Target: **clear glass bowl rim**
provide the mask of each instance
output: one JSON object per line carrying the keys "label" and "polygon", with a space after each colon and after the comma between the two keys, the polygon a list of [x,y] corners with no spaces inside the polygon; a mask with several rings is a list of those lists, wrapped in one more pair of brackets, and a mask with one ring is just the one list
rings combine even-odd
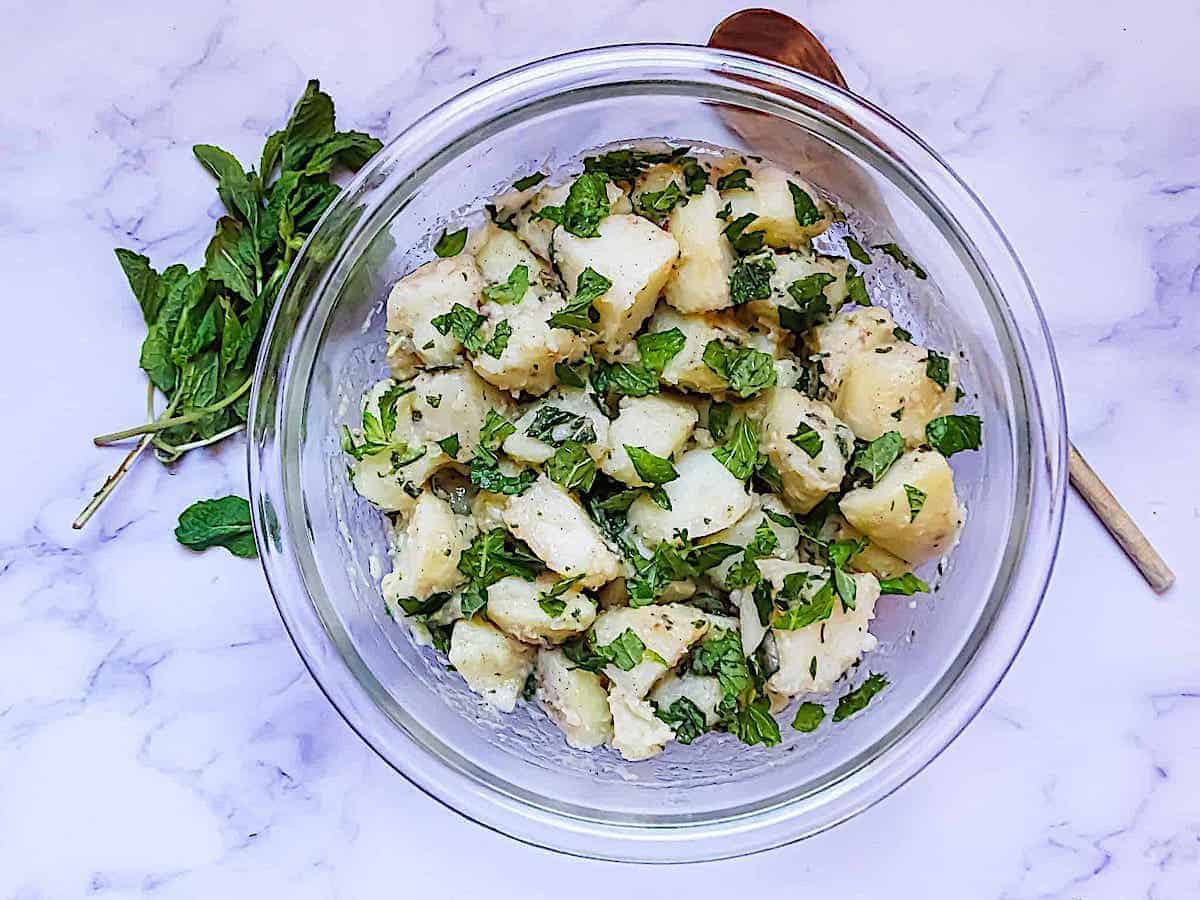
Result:
{"label": "clear glass bowl rim", "polygon": [[[786,844],[834,826],[886,797],[928,765],[972,720],[999,684],[1025,640],[1044,594],[1058,548],[1065,496],[1066,418],[1059,374],[1049,333],[1031,286],[1008,241],[975,195],[921,139],[867,100],[798,71],[746,55],[681,44],[628,44],[567,53],[520,66],[465,90],[410,124],[362,169],[320,222],[295,261],[267,325],[251,395],[248,458],[251,506],[262,565],[283,622],[315,681],[349,725],[380,757],[428,795],[475,822],[519,840],[556,851],[594,858],[638,862],[699,861],[738,856]],[[851,120],[876,139],[921,192],[950,221],[981,262],[1001,303],[991,312],[1005,321],[1019,358],[1026,364],[1018,381],[1026,407],[1033,416],[1028,435],[1029,492],[1025,508],[1027,531],[988,629],[954,679],[916,723],[878,743],[876,754],[848,775],[815,794],[743,817],[661,828],[601,823],[564,815],[525,802],[454,769],[399,732],[337,652],[303,580],[292,535],[304,525],[289,514],[285,472],[293,443],[279,414],[288,404],[265,402],[266,395],[284,390],[292,335],[278,326],[298,270],[324,227],[381,172],[399,167],[411,172],[443,148],[447,133],[460,140],[485,127],[512,103],[544,86],[557,93],[600,80],[607,84],[693,81],[795,107],[798,102],[753,83],[783,88]],[[431,147],[430,135],[438,135],[443,143]]]}

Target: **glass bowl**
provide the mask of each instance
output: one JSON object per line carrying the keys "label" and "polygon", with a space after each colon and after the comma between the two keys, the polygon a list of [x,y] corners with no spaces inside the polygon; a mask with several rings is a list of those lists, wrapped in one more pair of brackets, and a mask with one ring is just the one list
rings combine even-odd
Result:
{"label": "glass bowl", "polygon": [[[1057,549],[1065,488],[1065,421],[1059,378],[1049,337],[1028,281],[1005,238],[969,189],[912,133],[866,101],[799,72],[738,54],[680,45],[631,45],[584,51],[529,64],[471,88],[414,123],[378,154],[331,207],[297,259],[271,317],[252,392],[249,458],[251,502],[263,565],[283,620],[313,676],[350,725],[388,763],[431,796],[484,826],[545,848],[597,858],[651,862],[707,860],[775,847],[830,827],[886,796],[932,760],[977,713],[1015,658],[1040,604]],[[356,416],[362,390],[385,374],[382,308],[388,285],[430,256],[431,232],[450,214],[474,208],[528,172],[555,167],[600,144],[650,138],[731,147],[794,167],[831,193],[874,244],[895,239],[930,273],[927,280],[897,277],[895,267],[872,267],[872,291],[918,339],[963,352],[964,404],[984,417],[984,449],[955,456],[952,465],[969,516],[961,541],[929,596],[882,598],[872,630],[880,642],[857,671],[885,671],[892,683],[862,714],[804,735],[784,725],[782,746],[748,748],[729,735],[709,735],[689,747],[673,745],[651,762],[625,763],[610,752],[572,751],[534,703],[510,715],[496,714],[384,613],[378,582],[387,562],[385,519],[352,491],[337,429]]]}

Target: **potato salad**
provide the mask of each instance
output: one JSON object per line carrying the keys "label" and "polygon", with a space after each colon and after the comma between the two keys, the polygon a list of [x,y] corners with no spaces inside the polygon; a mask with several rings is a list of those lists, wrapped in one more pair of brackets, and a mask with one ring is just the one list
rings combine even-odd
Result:
{"label": "potato salad", "polygon": [[341,435],[356,490],[390,518],[392,570],[381,579],[386,608],[496,710],[539,707],[576,749],[609,748],[628,760],[647,760],[673,741],[688,745],[710,732],[727,733],[749,745],[776,745],[783,726],[810,732],[857,713],[889,684],[863,657],[877,646],[870,627],[883,597],[930,590],[913,570],[951,551],[965,518],[947,456],[980,447],[980,419],[956,413],[958,353],[919,345],[868,292],[871,271],[924,279],[925,272],[896,244],[860,244],[835,206],[799,175],[755,158],[663,146],[633,146],[587,156],[565,176],[525,176],[477,216],[441,232],[431,259],[394,284],[386,303],[389,376],[365,393],[359,421]]}

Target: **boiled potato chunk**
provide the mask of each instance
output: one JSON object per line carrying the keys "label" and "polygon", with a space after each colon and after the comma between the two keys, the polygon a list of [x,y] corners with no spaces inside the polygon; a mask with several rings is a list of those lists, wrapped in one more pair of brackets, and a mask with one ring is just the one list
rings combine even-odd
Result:
{"label": "boiled potato chunk", "polygon": [[[834,599],[832,612],[829,618],[794,630],[772,629],[780,668],[767,680],[767,687],[773,693],[791,695],[808,692],[821,693],[830,690],[834,684],[862,655],[877,647],[877,640],[868,630],[879,594],[879,583],[872,574],[853,574],[856,590],[854,610],[845,610],[839,598]],[[784,578],[793,572],[804,572],[810,577],[802,595],[808,600],[828,578],[828,571],[801,564],[767,561],[761,567],[765,576],[777,591],[782,588]],[[812,674],[814,658],[816,675]]]}
{"label": "boiled potato chunk", "polygon": [[556,598],[565,603],[564,611],[551,617],[540,605],[539,596],[550,592],[560,579],[551,575],[542,575],[532,582],[513,576],[504,578],[487,588],[487,617],[506,633],[526,643],[556,644],[587,630],[596,618],[596,603],[573,586]]}
{"label": "boiled potato chunk", "polygon": [[561,228],[556,229],[553,239],[554,258],[566,284],[569,295],[573,297],[580,274],[589,267],[610,280],[613,284],[594,304],[601,318],[596,325],[599,343],[609,354],[620,352],[653,311],[659,294],[672,271],[679,252],[678,245],[673,237],[644,218],[630,214],[608,215],[600,222],[598,237],[580,238]]}
{"label": "boiled potato chunk", "polygon": [[484,283],[473,258],[464,252],[455,257],[428,262],[403,278],[392,289],[387,300],[388,362],[393,376],[399,379],[409,378],[416,374],[418,366],[451,366],[459,359],[460,343],[451,333],[443,335],[430,323],[433,318],[449,312],[456,303],[473,310],[478,308]]}
{"label": "boiled potato chunk", "polygon": [[713,676],[700,676],[689,673],[682,676],[669,673],[660,680],[651,693],[650,698],[660,710],[664,710],[680,698],[685,698],[692,702],[703,714],[707,725],[711,728],[717,724],[719,718],[717,708],[723,699],[723,691],[717,678]]}
{"label": "boiled potato chunk", "polygon": [[622,573],[620,560],[604,541],[598,529],[579,503],[563,488],[542,474],[535,483],[522,494],[511,498],[503,515],[505,523],[516,536],[526,542],[534,553],[552,570],[566,577],[582,575],[580,587],[596,589]]}
{"label": "boiled potato chunk", "polygon": [[638,475],[625,449],[625,445],[640,447],[660,457],[670,457],[685,445],[698,420],[698,413],[690,404],[681,399],[659,394],[639,398],[627,397],[621,399],[618,417],[613,421],[609,430],[610,455],[601,468],[609,475],[631,486],[642,486],[646,484]]}
{"label": "boiled potato chunk", "polygon": [[687,203],[674,208],[669,217],[668,228],[678,243],[680,252],[679,260],[674,273],[666,286],[665,296],[667,303],[684,313],[693,313],[718,310],[731,306],[729,279],[734,260],[731,245],[722,233],[725,223],[715,215],[724,204],[714,188],[707,186],[700,195],[690,197]]}
{"label": "boiled potato chunk", "polygon": [[606,665],[604,672],[615,688],[637,698],[643,697],[668,668],[675,666],[683,657],[689,647],[703,636],[710,626],[704,614],[692,607],[681,604],[660,604],[641,608],[621,607],[604,611],[596,618],[593,628],[594,641],[598,647],[610,644],[628,629],[635,633],[647,649],[657,655],[665,664],[657,659],[645,658],[630,670],[625,671],[612,664]]}
{"label": "boiled potato chunk", "polygon": [[570,183],[556,185],[547,185],[536,191],[532,199],[516,213],[514,220],[517,235],[535,254],[548,261],[551,257],[551,241],[556,225],[553,221],[536,217],[535,213],[546,206],[563,206],[569,193]]}
{"label": "boiled potato chunk", "polygon": [[535,678],[537,699],[549,718],[562,730],[569,745],[579,749],[590,749],[610,741],[613,733],[612,717],[607,696],[599,675],[573,666],[560,650],[542,648],[538,651]]}
{"label": "boiled potato chunk", "polygon": [[[585,445],[592,457],[598,462],[604,461],[608,454],[610,423],[607,417],[601,412],[585,390],[563,387],[552,392],[543,399],[531,405],[515,423],[516,431],[504,441],[503,448],[506,454],[516,460],[540,465],[548,460],[556,451],[552,444],[526,434],[542,409],[549,407],[588,419],[596,436],[596,441]],[[560,426],[552,436],[556,440],[562,440],[570,426]]]}
{"label": "boiled potato chunk", "polygon": [[648,701],[633,697],[620,690],[612,690],[608,698],[613,724],[612,748],[628,761],[637,761],[651,758],[662,751],[667,741],[674,739],[674,730],[655,715],[654,709]]}
{"label": "boiled potato chunk", "polygon": [[490,341],[500,323],[506,322],[511,330],[506,346],[498,358],[484,351],[472,356],[472,365],[480,377],[497,387],[515,393],[523,391],[535,395],[544,394],[557,384],[554,368],[556,363],[580,358],[587,350],[587,340],[570,330],[552,327],[548,323],[549,318],[565,306],[566,301],[557,292],[548,292],[538,297],[528,291],[523,302],[513,305],[486,304],[485,310],[488,320],[485,330],[485,338]]}
{"label": "boiled potato chunk", "polygon": [[896,324],[889,312],[882,307],[873,306],[868,308],[855,307],[844,309],[830,321],[814,328],[807,337],[813,353],[820,356],[823,370],[823,381],[836,392],[849,362],[861,353],[890,345],[896,342],[894,331]]}
{"label": "boiled potato chunk", "polygon": [[[829,225],[830,217],[827,205],[812,186],[797,176],[771,166],[752,167],[752,177],[748,179],[749,190],[728,190],[721,193],[721,200],[731,205],[729,222],[751,212],[758,217],[747,227],[746,232],[762,231],[767,245],[779,248],[803,248],[812,237],[823,232]],[[796,206],[789,182],[805,193],[816,205],[821,217],[813,224],[801,225],[797,219]]]}
{"label": "boiled potato chunk", "polygon": [[716,314],[702,315],[685,315],[667,307],[661,307],[648,324],[648,331],[659,332],[677,328],[684,334],[686,342],[682,350],[670,360],[661,375],[662,382],[686,390],[722,396],[727,388],[726,382],[703,362],[703,353],[708,343],[713,340],[744,343],[749,339],[747,333],[734,321]]}
{"label": "boiled potato chunk", "polygon": [[479,694],[491,705],[502,712],[512,712],[534,664],[535,649],[508,636],[482,619],[461,619],[454,624],[448,655],[450,664],[463,676],[471,690]]}
{"label": "boiled potato chunk", "polygon": [[457,568],[462,551],[469,545],[477,531],[473,518],[455,514],[448,503],[429,491],[424,491],[419,498],[405,527],[397,536],[393,552],[393,571],[382,578],[382,586],[385,599],[391,602],[404,597],[426,598],[435,593],[449,591],[463,583],[465,577]]}
{"label": "boiled potato chunk", "polygon": [[872,440],[889,431],[899,431],[910,448],[925,442],[925,427],[932,419],[952,413],[956,390],[953,360],[950,364],[950,378],[945,389],[926,374],[929,351],[912,343],[896,342],[868,352],[861,352],[851,358],[845,369],[834,402],[834,411],[862,440]]}
{"label": "boiled potato chunk", "polygon": [[685,530],[692,539],[704,537],[731,526],[750,510],[751,499],[743,483],[715,458],[712,450],[694,449],[682,455],[675,466],[679,477],[663,486],[672,508],[665,511],[646,495],[638,497],[628,510],[628,521],[648,546],[655,546],[660,542],[672,538],[676,530]]}
{"label": "boiled potato chunk", "polygon": [[[947,553],[955,543],[963,520],[963,512],[955,491],[951,467],[940,453],[916,450],[903,454],[875,486],[858,488],[846,494],[838,505],[849,524],[866,535],[871,541],[914,566]],[[920,510],[912,515],[906,485],[925,494]]]}
{"label": "boiled potato chunk", "polygon": [[[784,495],[796,512],[807,513],[828,494],[838,490],[845,474],[848,458],[854,448],[854,434],[839,420],[825,403],[810,399],[795,389],[778,389],[772,392],[764,420],[763,446],[782,479]],[[807,430],[801,439],[806,437],[812,441],[812,446],[803,447],[790,440],[803,427]],[[816,446],[816,454],[810,456],[808,450]]]}

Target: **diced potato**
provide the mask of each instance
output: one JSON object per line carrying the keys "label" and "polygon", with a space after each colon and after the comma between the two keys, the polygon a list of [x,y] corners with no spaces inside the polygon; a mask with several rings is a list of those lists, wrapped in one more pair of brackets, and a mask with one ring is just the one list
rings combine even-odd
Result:
{"label": "diced potato", "polygon": [[769,623],[764,625],[761,620],[755,600],[752,588],[739,588],[731,592],[731,600],[737,608],[739,613],[739,627],[741,638],[743,654],[749,656],[756,651],[764,639],[769,629]]}
{"label": "diced potato", "polygon": [[406,519],[415,505],[420,486],[407,478],[404,469],[397,471],[392,461],[390,451],[367,456],[352,464],[352,485],[360,495],[384,511],[396,513]]}
{"label": "diced potato", "polygon": [[662,675],[681,660],[689,647],[703,636],[710,626],[703,613],[691,607],[680,604],[661,604],[641,608],[622,607],[604,611],[597,617],[593,626],[594,639],[597,646],[609,645],[627,629],[632,630],[649,650],[662,659],[645,658],[630,670],[625,671],[612,664],[605,666],[604,673],[617,688],[635,698],[642,698]]}
{"label": "diced potato", "polygon": [[569,295],[573,297],[579,276],[588,267],[609,279],[613,284],[594,304],[601,318],[597,324],[598,341],[605,351],[615,353],[626,345],[653,311],[659,294],[671,273],[679,252],[678,245],[673,237],[644,218],[630,214],[613,214],[600,221],[598,237],[580,238],[561,228],[556,229],[553,239],[554,259],[564,279]]}
{"label": "diced potato", "polygon": [[504,521],[516,536],[525,541],[536,555],[552,570],[564,576],[584,575],[579,586],[586,588],[597,588],[621,574],[620,560],[604,541],[599,531],[580,504],[563,488],[543,475],[524,494],[511,498],[504,514]]}
{"label": "diced potato", "polygon": [[509,499],[507,495],[480,490],[472,502],[472,513],[481,531],[490,531],[496,528],[505,526],[503,515]]}
{"label": "diced potato", "polygon": [[[528,408],[515,423],[516,431],[505,440],[503,447],[506,454],[514,459],[540,465],[554,455],[556,447],[526,433],[542,409],[548,406],[589,419],[597,441],[585,445],[593,458],[598,462],[603,462],[607,457],[609,450],[610,422],[585,390],[565,387],[560,387]],[[564,439],[556,435],[555,440]]]}
{"label": "diced potato", "polygon": [[539,297],[528,291],[522,303],[512,305],[486,304],[484,309],[489,323],[484,327],[486,340],[491,340],[500,322],[507,322],[511,330],[506,346],[498,359],[484,351],[472,356],[472,365],[480,377],[497,387],[515,393],[522,391],[536,395],[544,394],[557,383],[554,367],[556,363],[580,358],[587,350],[587,341],[580,335],[570,330],[550,326],[548,320],[555,313],[562,309],[566,302],[558,293],[548,292]]}
{"label": "diced potato", "polygon": [[[784,494],[794,510],[806,514],[827,495],[839,489],[846,470],[846,465],[854,447],[854,434],[839,420],[825,403],[813,400],[793,389],[777,389],[772,392],[764,421],[763,446],[782,479]],[[791,440],[802,425],[813,431],[820,444],[815,456]]]}
{"label": "diced potato", "polygon": [[[765,524],[775,536],[777,545],[771,556],[781,559],[798,560],[799,530],[777,524],[765,515],[764,509],[785,516],[791,516],[791,511],[774,495],[752,495],[751,509],[733,526],[717,533],[706,539],[705,543],[723,543],[745,548],[753,540],[759,527]],[[721,589],[729,589],[726,580],[730,569],[743,558],[739,553],[729,557],[707,572],[708,577]]]}
{"label": "diced potato", "polygon": [[504,284],[516,266],[523,265],[527,267],[529,287],[522,299],[535,297],[546,290],[541,283],[549,272],[548,266],[517,236],[509,231],[500,229],[489,223],[482,232],[482,238],[474,254],[477,266],[486,284]]}
{"label": "diced potato", "polygon": [[[758,218],[746,228],[746,232],[763,231],[766,242],[773,247],[804,248],[811,238],[823,232],[830,224],[830,211],[815,189],[800,177],[771,166],[752,167],[752,176],[748,181],[751,190],[728,190],[721,193],[721,200],[731,205],[730,222],[750,212]],[[795,202],[789,182],[806,193],[816,205],[822,217],[814,224],[802,226],[797,219]]]}
{"label": "diced potato", "polygon": [[723,397],[727,387],[726,382],[703,362],[703,352],[711,340],[724,340],[731,343],[744,344],[749,340],[748,332],[732,319],[719,314],[685,315],[666,307],[660,307],[648,325],[649,332],[660,332],[678,328],[683,332],[686,342],[682,350],[670,360],[661,375],[662,382],[687,390]]}
{"label": "diced potato", "polygon": [[836,392],[849,361],[861,352],[865,352],[896,343],[894,332],[896,325],[890,313],[883,307],[873,306],[868,308],[854,307],[843,310],[830,321],[815,328],[808,335],[809,346],[813,353],[821,356],[824,382]]}
{"label": "diced potato", "polygon": [[[876,485],[852,490],[841,499],[839,506],[847,521],[876,544],[915,566],[948,552],[954,544],[963,521],[963,512],[955,491],[952,470],[943,456],[935,451],[908,451],[898,459]],[[924,494],[923,504],[914,517],[911,512],[906,485]]]}
{"label": "diced potato", "polygon": [[629,196],[632,208],[636,209],[643,194],[660,192],[666,189],[671,182],[675,183],[678,190],[686,196],[686,183],[681,166],[670,163],[659,163],[652,166],[639,175]]}
{"label": "diced potato", "polygon": [[479,694],[491,705],[502,712],[512,712],[534,664],[535,649],[508,636],[481,618],[457,620],[453,628],[448,656],[451,663],[473,691]]}
{"label": "diced potato", "polygon": [[505,632],[526,643],[558,644],[572,636],[586,631],[596,618],[596,603],[573,586],[556,598],[566,604],[563,611],[555,616],[548,615],[539,602],[539,596],[554,588],[559,579],[551,575],[542,575],[532,582],[513,576],[505,577],[487,589],[487,617]]}
{"label": "diced potato", "polygon": [[448,503],[428,490],[420,496],[405,527],[396,537],[396,545],[393,551],[393,571],[382,578],[382,588],[386,600],[391,603],[402,597],[426,598],[435,593],[452,590],[465,581],[465,576],[456,569],[462,552],[478,532],[472,518],[455,514]]}
{"label": "diced potato", "polygon": [[944,389],[925,373],[929,350],[906,342],[895,343],[853,356],[847,365],[834,400],[834,409],[860,439],[873,440],[888,431],[899,431],[910,448],[925,443],[925,427],[932,419],[952,413],[956,389],[953,360],[951,360],[949,381]]}
{"label": "diced potato", "polygon": [[[879,582],[871,574],[853,574],[856,593],[854,610],[845,610],[840,600],[835,598],[830,618],[794,630],[772,629],[780,668],[767,680],[767,688],[774,693],[789,695],[807,692],[820,693],[830,690],[834,684],[862,654],[875,648],[877,640],[868,630],[879,594]],[[769,560],[761,566],[764,575],[776,590],[781,590],[785,576],[794,572],[804,572],[810,576],[802,596],[808,600],[828,578],[828,572],[811,566]],[[816,675],[812,674],[814,658]]]}
{"label": "diced potato", "polygon": [[723,309],[732,305],[729,283],[734,257],[730,243],[722,233],[726,223],[715,216],[724,204],[715,189],[709,186],[698,196],[690,197],[686,204],[677,206],[669,216],[668,227],[680,247],[680,258],[674,274],[666,285],[666,302],[685,313],[693,313]]}
{"label": "diced potato", "polygon": [[656,546],[659,542],[672,538],[676,530],[686,530],[692,539],[704,537],[731,526],[750,509],[751,501],[743,483],[735,477],[713,455],[714,451],[698,449],[686,452],[675,464],[679,477],[663,486],[672,508],[664,511],[649,497],[643,495],[636,499],[629,509],[628,520],[648,546]]}
{"label": "diced potato", "polygon": [[685,445],[698,420],[698,413],[690,404],[681,399],[660,394],[638,398],[626,397],[621,399],[618,417],[612,423],[609,432],[609,455],[602,465],[603,471],[628,485],[641,486],[646,484],[637,474],[624,445],[638,446],[660,457],[670,457]]}
{"label": "diced potato", "polygon": [[436,260],[425,264],[403,278],[392,289],[387,300],[388,361],[393,377],[406,380],[416,374],[418,366],[453,366],[460,355],[461,345],[452,334],[441,335],[431,323],[432,318],[449,312],[455,303],[473,310],[478,308],[484,283],[472,257],[464,252],[452,258]]}
{"label": "diced potato", "polygon": [[611,745],[625,760],[636,761],[650,758],[662,751],[666,742],[674,738],[674,731],[654,714],[654,709],[648,701],[632,697],[624,692],[615,689],[610,692],[608,699],[613,721],[613,734]]}
{"label": "diced potato", "polygon": [[[908,572],[911,568],[907,562],[867,539],[867,546],[850,559],[847,567],[857,572],[868,572],[875,575],[878,579],[897,578]],[[861,532],[849,525],[842,516],[835,514],[828,517],[821,536],[826,539],[857,541],[866,537]]]}
{"label": "diced potato", "polygon": [[717,724],[719,718],[717,708],[723,699],[723,691],[717,678],[713,676],[700,676],[689,673],[682,676],[669,673],[660,680],[651,693],[651,699],[660,710],[665,710],[678,699],[685,698],[692,702],[704,716],[706,724],[711,728]]}
{"label": "diced potato", "polygon": [[573,666],[559,650],[544,648],[538,651],[535,678],[537,699],[549,718],[562,730],[569,745],[581,749],[597,747],[612,739],[613,727],[607,692],[602,685],[599,675]]}
{"label": "diced potato", "polygon": [[827,256],[801,251],[775,254],[775,270],[770,279],[771,295],[767,300],[751,300],[744,307],[764,324],[779,326],[779,306],[799,309],[799,302],[789,293],[788,288],[797,281],[818,274],[830,275],[837,280],[825,286],[822,292],[832,314],[836,313],[847,301],[846,275],[849,264],[845,258]]}

